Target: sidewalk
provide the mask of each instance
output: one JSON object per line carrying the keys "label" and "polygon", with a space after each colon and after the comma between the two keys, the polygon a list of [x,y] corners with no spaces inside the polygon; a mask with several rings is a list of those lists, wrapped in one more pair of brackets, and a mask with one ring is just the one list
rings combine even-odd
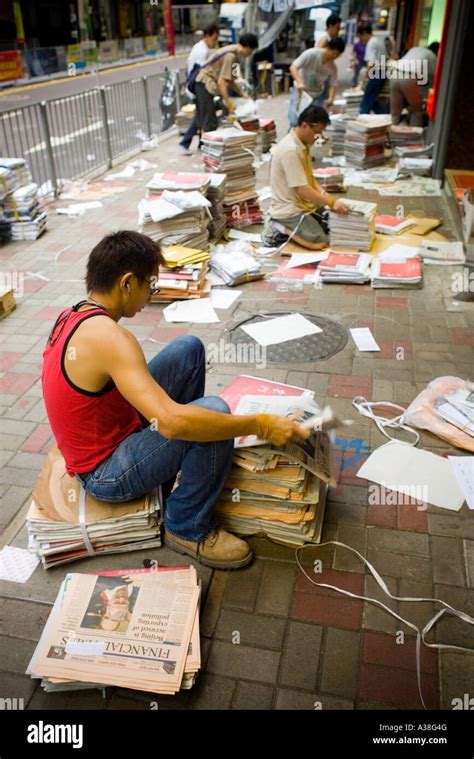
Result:
{"label": "sidewalk", "polygon": [[[27,709],[150,709],[150,700],[158,700],[160,709],[314,709],[319,701],[324,709],[421,709],[417,687],[414,632],[371,604],[312,586],[297,568],[294,551],[261,538],[249,540],[257,559],[247,568],[235,572],[213,571],[196,564],[203,585],[202,636],[203,670],[194,688],[175,697],[160,697],[109,687],[104,698],[98,690],[48,695],[24,673],[65,572],[140,567],[145,557],[166,565],[181,564],[181,558],[164,546],[152,556],[144,552],[78,562],[44,572],[40,565],[25,585],[0,581],[4,610],[0,641],[3,653],[0,697],[24,698]],[[410,506],[368,506],[367,483],[354,476],[370,451],[387,441],[371,421],[357,414],[350,403],[355,395],[407,405],[432,378],[448,374],[472,379],[474,351],[474,311],[453,306],[450,288],[452,267],[424,267],[424,289],[410,291],[374,290],[367,286],[328,285],[318,290],[307,284],[303,293],[276,291],[276,283],[261,281],[244,285],[242,295],[216,325],[175,325],[164,322],[161,305],[150,305],[126,326],[141,340],[147,359],[177,335],[192,333],[206,344],[218,342],[230,321],[258,311],[276,310],[328,315],[347,327],[370,326],[382,352],[375,354],[359,354],[350,339],[343,350],[325,362],[270,365],[258,375],[314,389],[317,403],[329,402],[339,412],[354,419],[354,425],[342,434],[337,445],[338,487],[329,493],[323,539],[346,542],[373,563],[395,595],[440,598],[472,615],[474,611],[474,520],[466,505],[457,513],[429,507],[427,513]],[[88,253],[104,234],[120,228],[136,229],[137,206],[152,171],[116,183],[127,184],[127,191],[103,200],[103,207],[71,220],[49,209],[48,232],[35,242],[14,243],[0,249],[1,270],[26,272],[25,293],[16,310],[0,323],[1,362],[0,367],[1,462],[0,485],[3,545],[28,546],[24,520],[33,486],[52,440],[41,397],[41,354],[51,326],[61,309],[84,298],[83,277]],[[322,559],[324,572],[315,579],[379,599],[422,628],[433,613],[429,603],[392,602],[380,593],[363,565],[348,552],[328,547],[307,549],[302,556],[311,572],[314,560]],[[474,656],[422,649],[422,688],[428,708],[452,709],[451,701],[473,691]],[[175,137],[142,156],[165,170],[200,170],[200,158],[178,156]],[[445,217],[441,233],[453,239],[454,223],[444,198],[402,198],[406,213]],[[446,617],[430,635],[430,640],[472,647],[472,628]],[[257,374],[255,366],[223,364],[208,370],[206,393],[217,394],[238,373]],[[287,99],[283,96],[266,102],[263,111],[277,119],[279,139],[285,134]],[[399,199],[356,190],[349,195],[377,202],[381,213],[394,213]],[[421,447],[445,455],[450,448],[438,439],[422,433]],[[269,163],[258,170],[258,186],[269,184]],[[395,348],[404,347],[405,360],[396,360]],[[397,645],[395,632],[405,632],[405,644]],[[240,645],[232,644],[233,632],[240,631]]]}

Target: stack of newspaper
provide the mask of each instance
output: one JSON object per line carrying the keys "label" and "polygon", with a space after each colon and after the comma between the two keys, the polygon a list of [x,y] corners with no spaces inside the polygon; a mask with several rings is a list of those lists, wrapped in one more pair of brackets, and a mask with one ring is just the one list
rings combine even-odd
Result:
{"label": "stack of newspaper", "polygon": [[[226,529],[242,535],[263,534],[276,541],[293,545],[320,541],[324,512],[327,484],[335,484],[330,440],[327,432],[313,432],[308,439],[279,448],[259,440],[254,436],[247,436],[237,439],[231,474],[225,486],[216,510],[217,519]],[[246,415],[261,413],[269,413],[293,418],[303,423],[320,412],[311,392],[302,388],[246,376],[240,376],[220,394],[228,403],[233,413]]]}
{"label": "stack of newspaper", "polygon": [[156,172],[146,186],[148,191],[148,195],[154,195],[162,192],[166,190],[173,191],[196,191],[206,195],[209,185],[210,179],[208,174],[196,172]]}
{"label": "stack of newspaper", "polygon": [[182,246],[173,246],[161,249],[166,266],[160,266],[158,279],[156,284],[160,291],[150,297],[150,302],[171,302],[179,300],[195,299],[208,296],[211,288],[206,279],[208,268],[209,255],[206,251],[194,249]]}
{"label": "stack of newspaper", "polygon": [[195,104],[191,103],[185,105],[181,107],[180,111],[176,114],[175,119],[175,123],[178,128],[180,134],[184,135],[190,126],[196,114],[196,108]]}
{"label": "stack of newspaper", "polygon": [[223,205],[224,200],[227,190],[227,174],[214,173],[209,175],[210,179],[210,184],[207,193],[207,197],[211,203],[210,211],[212,218],[209,227],[209,231],[210,239],[216,242],[220,240],[226,227],[226,218]]}
{"label": "stack of newspaper", "polygon": [[141,200],[138,207],[139,215],[138,223],[139,231],[165,246],[170,245],[183,245],[204,250],[208,250],[208,231],[210,203],[202,193],[195,190],[187,192],[181,191],[174,192],[166,190],[160,194],[151,194],[145,199]]}
{"label": "stack of newspaper", "polygon": [[326,126],[325,131],[330,138],[331,142],[331,156],[340,156],[344,155],[344,143],[346,130],[348,121],[346,116],[342,114],[336,114],[335,116],[331,115],[331,120],[330,124]]}
{"label": "stack of newspaper", "polygon": [[360,105],[362,100],[363,94],[363,90],[359,89],[353,89],[343,91],[342,96],[346,101],[345,110],[345,114],[353,118],[357,117],[360,111]]}
{"label": "stack of newspaper", "polygon": [[256,181],[255,170],[253,166],[257,144],[257,133],[244,131],[233,127],[229,127],[202,134],[204,161],[207,172],[227,173],[226,193],[224,201],[227,225],[231,227],[239,227],[262,222],[263,218],[258,203],[256,188]]}
{"label": "stack of newspaper", "polygon": [[322,167],[313,170],[314,177],[324,190],[328,192],[342,192],[345,190],[344,181],[344,175],[339,167],[328,167],[326,168]]}
{"label": "stack of newspaper", "polygon": [[433,159],[428,157],[408,155],[410,156],[401,157],[397,165],[400,175],[407,175],[430,176],[432,171]]}
{"label": "stack of newspaper", "polygon": [[7,168],[0,165],[0,203],[4,199],[7,194],[13,192],[15,188],[15,178],[14,173]]}
{"label": "stack of newspaper", "polygon": [[226,285],[231,286],[264,278],[264,275],[261,265],[254,257],[245,250],[247,246],[239,241],[236,241],[228,245],[218,245],[215,252],[211,258],[210,265],[211,270],[220,277]]}
{"label": "stack of newspaper", "polygon": [[330,251],[328,256],[319,264],[317,272],[316,281],[340,283],[364,284],[370,280],[369,269],[370,271],[371,256],[365,252],[360,254],[349,252],[340,252]]}
{"label": "stack of newspaper", "polygon": [[0,167],[8,170],[12,174],[7,176],[3,175],[7,182],[7,192],[12,192],[17,189],[32,182],[32,178],[29,166],[26,160],[22,158],[0,157]]}
{"label": "stack of newspaper", "polygon": [[29,550],[39,557],[46,568],[90,556],[123,552],[160,546],[160,504],[157,492],[123,503],[109,503],[100,501],[89,494],[85,494],[78,480],[67,475],[63,459],[55,446],[49,453],[33,491],[31,504],[26,518],[29,538]]}
{"label": "stack of newspaper", "polygon": [[47,216],[45,212],[41,210],[38,198],[38,186],[33,183],[29,183],[8,194],[4,200],[4,219],[11,224],[11,234],[13,240],[36,239],[45,231],[47,220]]}
{"label": "stack of newspaper", "polygon": [[363,169],[369,168],[383,164],[385,160],[384,149],[384,145],[387,138],[387,127],[357,119],[348,122],[345,135],[344,148],[344,152],[346,159],[346,163]]}
{"label": "stack of newspaper", "polygon": [[275,143],[277,138],[275,121],[272,119],[259,119],[259,137],[258,141],[260,146],[261,152],[264,153],[269,151],[273,143]]}
{"label": "stack of newspaper", "polygon": [[371,267],[371,284],[373,288],[398,288],[409,289],[420,288],[422,285],[422,270],[420,258],[416,256],[397,261],[389,260],[385,260],[382,255],[374,260]]}
{"label": "stack of newspaper", "polygon": [[415,127],[402,125],[392,125],[389,130],[390,141],[394,149],[410,146],[424,146],[424,131],[423,127]]}
{"label": "stack of newspaper", "polygon": [[199,631],[199,603],[200,591],[194,566],[175,568],[132,569],[85,574],[71,573],[66,575],[26,672],[33,678],[41,678],[41,685],[48,692],[117,686],[151,693],[172,695],[193,685],[201,666]]}
{"label": "stack of newspaper", "polygon": [[329,212],[330,243],[331,247],[336,247],[353,248],[357,250],[369,251],[375,238],[375,218],[377,210],[377,204],[373,203],[355,200],[345,200],[344,203],[350,207],[351,211],[346,214],[340,214],[333,211]]}
{"label": "stack of newspaper", "polygon": [[416,225],[416,219],[401,217],[386,214],[384,215],[375,215],[375,228],[378,233],[390,235],[397,235]]}

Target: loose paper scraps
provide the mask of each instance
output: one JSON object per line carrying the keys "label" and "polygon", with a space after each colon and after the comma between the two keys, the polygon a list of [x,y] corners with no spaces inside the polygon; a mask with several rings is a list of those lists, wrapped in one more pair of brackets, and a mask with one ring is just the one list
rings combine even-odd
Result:
{"label": "loose paper scraps", "polygon": [[241,326],[241,329],[262,346],[266,346],[278,344],[321,332],[322,330],[300,314],[292,314],[287,316],[278,317],[269,320]]}
{"label": "loose paper scraps", "polygon": [[12,546],[5,546],[0,552],[0,580],[4,580],[21,583],[26,583],[29,578],[39,564],[39,560],[37,556],[24,549]]}
{"label": "loose paper scraps", "polygon": [[176,301],[172,303],[163,310],[163,313],[167,322],[212,323],[221,321],[212,306],[209,297],[200,299],[185,301]]}
{"label": "loose paper scraps", "polygon": [[365,327],[363,328],[351,328],[350,331],[353,339],[359,351],[380,351],[380,348],[376,342],[369,328]]}

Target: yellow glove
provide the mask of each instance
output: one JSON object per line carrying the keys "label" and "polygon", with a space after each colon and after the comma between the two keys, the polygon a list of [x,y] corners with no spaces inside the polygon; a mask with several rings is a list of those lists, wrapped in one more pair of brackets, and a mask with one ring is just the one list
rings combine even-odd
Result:
{"label": "yellow glove", "polygon": [[305,439],[309,437],[310,431],[306,430],[297,422],[289,418],[267,414],[257,414],[257,435],[260,440],[267,441],[277,446],[281,446],[292,440],[297,440],[299,437]]}

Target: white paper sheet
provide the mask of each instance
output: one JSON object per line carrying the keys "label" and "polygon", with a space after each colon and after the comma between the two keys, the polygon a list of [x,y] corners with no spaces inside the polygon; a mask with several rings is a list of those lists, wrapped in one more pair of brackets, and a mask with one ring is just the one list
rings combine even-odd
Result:
{"label": "white paper sheet", "polygon": [[229,239],[244,240],[248,242],[257,243],[261,243],[262,239],[261,233],[250,233],[235,229],[231,229],[229,232]]}
{"label": "white paper sheet", "polygon": [[369,328],[365,327],[363,328],[351,328],[350,331],[353,339],[359,351],[380,351],[380,348],[376,342]]}
{"label": "white paper sheet", "polygon": [[244,331],[258,343],[263,346],[278,344],[323,331],[299,313],[278,317],[266,321],[240,326]]}
{"label": "white paper sheet", "polygon": [[417,500],[429,503],[436,506],[458,512],[464,501],[464,494],[458,484],[447,459],[427,451],[418,449],[406,443],[396,441],[392,441],[377,449],[373,452],[359,470],[357,476],[382,485],[387,489],[403,493]]}
{"label": "white paper sheet", "polygon": [[121,172],[111,174],[105,177],[105,181],[111,181],[117,179],[130,178],[135,174],[135,170],[132,164],[128,164]]}
{"label": "white paper sheet", "polygon": [[319,262],[326,259],[329,254],[329,250],[323,252],[311,253],[293,253],[287,265],[287,268],[292,268],[300,266],[307,264]]}
{"label": "white paper sheet", "polygon": [[163,310],[163,313],[167,322],[212,323],[221,321],[212,306],[209,298],[202,298],[200,299],[185,301],[176,301],[172,303]]}
{"label": "white paper sheet", "polygon": [[68,207],[56,209],[58,214],[66,215],[70,216],[81,215],[87,210],[92,209],[104,207],[101,201],[91,201],[89,202],[80,203],[74,204],[70,204]]}
{"label": "white paper sheet", "polygon": [[277,247],[272,247],[262,246],[257,248],[256,249],[256,253],[260,255],[267,256],[273,254],[277,249]]}
{"label": "white paper sheet", "polygon": [[210,294],[210,298],[211,304],[215,309],[226,309],[230,307],[234,302],[241,294],[243,290],[225,289],[220,290],[216,289],[212,289]]}
{"label": "white paper sheet", "polygon": [[4,580],[21,583],[26,583],[29,578],[39,564],[39,560],[37,556],[24,549],[12,546],[5,546],[0,552],[0,580]]}
{"label": "white paper sheet", "polygon": [[418,256],[419,252],[419,247],[397,243],[388,247],[380,253],[378,257],[380,261],[400,262],[404,262],[408,259]]}
{"label": "white paper sheet", "polygon": [[474,456],[448,456],[448,460],[458,484],[464,493],[465,499],[469,509],[474,510]]}

